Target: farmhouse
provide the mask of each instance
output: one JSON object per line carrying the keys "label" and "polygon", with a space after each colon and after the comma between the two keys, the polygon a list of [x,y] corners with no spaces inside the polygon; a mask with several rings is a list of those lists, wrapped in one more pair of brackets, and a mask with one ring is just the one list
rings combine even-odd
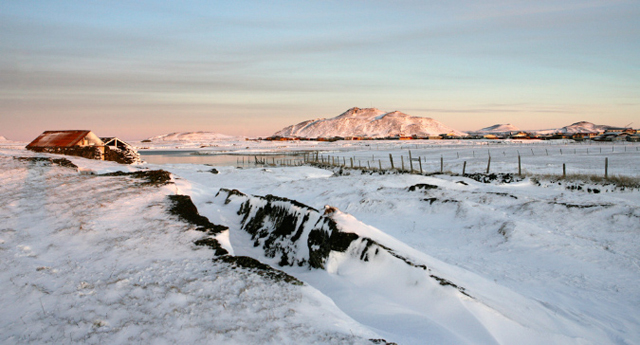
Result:
{"label": "farmhouse", "polygon": [[82,157],[86,158],[104,160],[105,146],[99,137],[89,130],[65,130],[63,131],[45,131],[25,147],[28,149],[37,152],[55,153]]}
{"label": "farmhouse", "polygon": [[65,130],[61,131],[45,131],[25,147],[28,149],[37,152],[42,152],[77,156],[92,159],[114,161],[120,163],[129,164],[141,161],[140,157],[133,147],[121,140],[115,137],[103,138],[107,141],[106,145],[102,139],[92,132],[88,130]]}

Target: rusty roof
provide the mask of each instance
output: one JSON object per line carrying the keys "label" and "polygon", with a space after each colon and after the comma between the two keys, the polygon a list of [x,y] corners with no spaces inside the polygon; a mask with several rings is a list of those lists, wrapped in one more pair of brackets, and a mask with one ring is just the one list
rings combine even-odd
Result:
{"label": "rusty roof", "polygon": [[70,147],[77,145],[83,138],[87,136],[90,132],[89,130],[67,130],[63,131],[46,131],[44,132],[29,144],[28,143],[27,147]]}

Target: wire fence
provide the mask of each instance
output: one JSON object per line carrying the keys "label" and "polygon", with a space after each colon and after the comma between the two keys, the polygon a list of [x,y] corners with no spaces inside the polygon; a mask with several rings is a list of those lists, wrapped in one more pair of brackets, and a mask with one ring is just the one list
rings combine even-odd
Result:
{"label": "wire fence", "polygon": [[376,171],[394,171],[419,174],[448,173],[463,174],[484,173],[545,174],[562,176],[580,174],[587,175],[640,177],[640,143],[575,144],[559,145],[509,145],[497,146],[464,145],[458,146],[414,145],[371,147],[367,149],[349,150],[339,147],[334,150],[295,152],[274,157],[265,157],[257,156],[242,158],[242,162],[238,161],[238,166],[252,165],[277,166],[298,166],[308,164]]}

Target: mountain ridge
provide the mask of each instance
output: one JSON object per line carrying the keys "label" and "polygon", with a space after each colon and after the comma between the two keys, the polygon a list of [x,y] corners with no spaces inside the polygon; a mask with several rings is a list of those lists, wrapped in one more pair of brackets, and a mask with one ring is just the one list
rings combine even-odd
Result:
{"label": "mountain ridge", "polygon": [[431,118],[425,117],[412,116],[398,111],[387,112],[374,108],[362,108],[354,107],[333,118],[322,118],[304,121],[284,128],[277,132],[272,136],[287,137],[314,138],[345,137],[371,137],[375,138],[399,136],[419,136],[423,137],[444,134],[464,135],[465,133],[447,126]]}

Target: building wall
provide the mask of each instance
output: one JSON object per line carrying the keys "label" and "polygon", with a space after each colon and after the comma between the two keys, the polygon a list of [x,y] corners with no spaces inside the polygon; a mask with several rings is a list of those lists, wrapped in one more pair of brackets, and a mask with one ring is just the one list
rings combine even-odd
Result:
{"label": "building wall", "polygon": [[27,148],[36,152],[42,152],[60,154],[82,157],[84,158],[102,160],[105,150],[105,146],[76,146],[72,147],[37,147]]}

